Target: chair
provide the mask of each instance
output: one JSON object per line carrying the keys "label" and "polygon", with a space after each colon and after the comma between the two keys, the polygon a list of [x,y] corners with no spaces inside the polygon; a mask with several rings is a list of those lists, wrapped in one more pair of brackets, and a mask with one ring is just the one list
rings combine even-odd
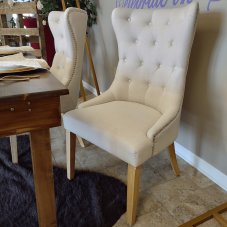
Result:
{"label": "chair", "polygon": [[100,96],[81,104],[78,108],[65,114],[63,118],[64,126],[67,131],[66,145],[67,153],[67,174],[68,179],[74,179],[75,153],[75,135],[78,135],[119,158],[128,164],[127,214],[127,221],[132,226],[136,220],[136,211],[138,198],[141,164],[151,157],[156,155],[166,148],[168,152],[174,172],[178,177],[180,174],[175,153],[174,142],[177,137],[180,118],[189,58],[195,32],[198,12],[198,3],[193,3],[183,8],[152,10],[143,10],[120,8],[115,9],[112,14],[112,21],[118,44],[119,56],[119,61],[115,78],[110,88]]}
{"label": "chair", "polygon": [[[49,15],[48,20],[50,28],[54,37],[56,53],[53,62],[52,66],[50,70],[53,75],[64,85],[69,89],[69,95],[61,96],[60,98],[61,108],[61,112],[65,113],[76,108],[79,93],[80,81],[81,76],[83,59],[85,43],[85,39],[87,24],[87,15],[86,11],[79,9],[70,7],[64,12],[51,12]],[[16,135],[10,137],[11,144],[12,158],[13,163],[18,163],[17,146],[17,140]],[[78,138],[81,140],[83,138]]]}

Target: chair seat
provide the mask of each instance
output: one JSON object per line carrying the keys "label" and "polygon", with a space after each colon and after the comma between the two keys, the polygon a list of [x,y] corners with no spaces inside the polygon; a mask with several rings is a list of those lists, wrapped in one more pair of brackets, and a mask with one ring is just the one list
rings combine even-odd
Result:
{"label": "chair seat", "polygon": [[153,142],[147,136],[148,131],[157,121],[161,116],[160,112],[150,107],[138,103],[122,101],[114,101],[108,103],[92,106],[86,108],[73,110],[64,115],[64,126],[66,130],[78,135],[119,158],[122,160],[135,167],[139,166],[144,162],[151,157]]}

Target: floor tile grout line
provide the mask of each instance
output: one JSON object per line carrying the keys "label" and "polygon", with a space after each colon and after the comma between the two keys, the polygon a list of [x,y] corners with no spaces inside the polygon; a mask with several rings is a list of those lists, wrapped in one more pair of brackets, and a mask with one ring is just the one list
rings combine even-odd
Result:
{"label": "floor tile grout line", "polygon": [[[174,220],[179,224],[179,223],[176,219],[170,212],[163,204],[153,193],[150,189],[148,189],[154,197],[158,200],[165,210],[169,213],[171,217],[173,217]],[[171,180],[173,180],[177,179],[175,178],[173,179]]]}
{"label": "floor tile grout line", "polygon": [[[169,212],[171,216],[178,222],[174,217],[162,203],[153,193],[150,189],[154,188],[155,187],[157,186],[154,186],[154,187],[148,189],[152,194],[162,205],[168,212],[168,214]],[[211,197],[212,195],[205,190],[202,190],[204,189],[200,187],[196,184],[194,184],[196,183],[192,181],[187,175],[182,175],[185,176],[187,179],[188,180],[197,187],[203,191],[207,192]],[[177,179],[178,177],[171,180],[170,181]],[[165,183],[161,183],[160,185],[164,184]],[[197,218],[199,216],[198,214]],[[205,202],[204,200],[203,202]]]}

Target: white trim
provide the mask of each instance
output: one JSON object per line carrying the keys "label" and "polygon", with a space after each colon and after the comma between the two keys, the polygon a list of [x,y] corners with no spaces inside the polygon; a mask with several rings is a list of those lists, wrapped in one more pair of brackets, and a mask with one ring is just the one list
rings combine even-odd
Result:
{"label": "white trim", "polygon": [[187,162],[191,165],[197,169],[214,182],[226,191],[227,191],[227,176],[211,165],[190,151],[185,148],[181,145],[179,143],[175,142],[175,146],[176,154],[178,155]]}
{"label": "white trim", "polygon": [[[96,89],[84,81],[82,79],[83,85],[83,86],[95,95],[97,96],[97,92]],[[101,95],[101,92],[100,93]]]}

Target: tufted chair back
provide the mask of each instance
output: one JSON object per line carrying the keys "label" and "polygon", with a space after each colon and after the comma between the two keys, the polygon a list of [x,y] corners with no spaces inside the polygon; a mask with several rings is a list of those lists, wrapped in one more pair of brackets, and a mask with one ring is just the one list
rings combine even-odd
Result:
{"label": "tufted chair back", "polygon": [[87,23],[87,15],[86,11],[80,9],[74,8],[69,8],[64,12],[50,12],[48,19],[50,28],[54,37],[55,47],[56,52],[51,69],[50,70],[69,90],[70,95],[61,97],[61,111],[64,113],[68,111],[76,108],[79,90],[80,81],[82,69],[82,64],[83,60],[85,39]]}
{"label": "tufted chair back", "polygon": [[194,36],[196,23],[196,18],[198,14],[198,3],[192,3],[186,7],[171,9],[149,10],[138,10],[122,8],[118,8],[113,11],[112,17],[112,21],[118,44],[119,56],[119,61],[115,79],[110,89],[116,100],[128,101],[143,104],[158,110],[162,115],[170,107],[174,106],[180,108],[182,101],[184,92],[185,82],[191,48]]}

